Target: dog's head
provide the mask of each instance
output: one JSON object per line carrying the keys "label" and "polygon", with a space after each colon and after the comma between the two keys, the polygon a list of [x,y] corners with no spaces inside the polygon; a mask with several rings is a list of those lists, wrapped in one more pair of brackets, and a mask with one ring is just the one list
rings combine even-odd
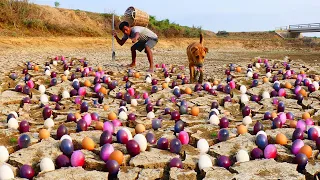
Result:
{"label": "dog's head", "polygon": [[193,62],[195,66],[199,67],[197,68],[201,68],[203,67],[204,59],[206,55],[207,52],[208,54],[208,48],[205,47],[201,45],[197,46],[194,46],[191,50],[191,51],[193,58],[194,62]]}

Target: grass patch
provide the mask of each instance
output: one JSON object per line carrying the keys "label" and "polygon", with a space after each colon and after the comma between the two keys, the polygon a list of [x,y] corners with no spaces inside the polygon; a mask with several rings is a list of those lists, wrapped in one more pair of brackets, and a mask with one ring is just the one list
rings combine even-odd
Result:
{"label": "grass patch", "polygon": [[13,138],[9,138],[11,139],[9,140],[11,144],[16,144],[17,142],[17,138],[15,137],[11,137]]}

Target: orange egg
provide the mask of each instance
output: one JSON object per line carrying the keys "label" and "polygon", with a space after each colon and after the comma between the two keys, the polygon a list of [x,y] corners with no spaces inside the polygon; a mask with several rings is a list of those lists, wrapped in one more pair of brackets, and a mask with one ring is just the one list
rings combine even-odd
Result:
{"label": "orange egg", "polygon": [[91,82],[89,80],[85,80],[84,85],[84,86],[89,87],[91,86]]}
{"label": "orange egg", "polygon": [[107,89],[105,87],[101,87],[99,90],[99,92],[103,93],[105,96],[107,93]]}
{"label": "orange egg", "polygon": [[191,108],[191,114],[194,116],[198,116],[200,112],[199,108],[195,106]]}
{"label": "orange egg", "polygon": [[302,153],[305,154],[309,159],[312,155],[312,149],[309,145],[305,145],[302,147],[301,148],[299,151],[299,153]]}
{"label": "orange egg", "polygon": [[82,66],[80,69],[81,72],[85,70],[84,69]]}
{"label": "orange egg", "polygon": [[276,135],[276,143],[282,145],[286,145],[288,141],[287,137],[285,135],[281,133],[280,133]]}
{"label": "orange egg", "polygon": [[290,122],[290,126],[289,124],[290,128],[296,128],[297,122],[298,121],[292,120]]}
{"label": "orange egg", "polygon": [[34,70],[37,71],[39,70],[39,66],[35,65],[37,66],[34,66]]}
{"label": "orange egg", "polygon": [[240,134],[246,134],[248,132],[247,127],[242,124],[238,126],[237,127],[237,133]]}
{"label": "orange egg", "polygon": [[102,71],[102,67],[99,66],[98,69],[98,71]]}
{"label": "orange egg", "polygon": [[302,89],[298,92],[301,94],[305,97],[307,96],[307,92],[303,89]]}
{"label": "orange egg", "polygon": [[61,77],[62,81],[67,81],[67,76],[64,75]]}
{"label": "orange egg", "polygon": [[168,83],[162,83],[162,88],[164,89],[168,88]]}
{"label": "orange egg", "polygon": [[142,124],[137,124],[135,128],[136,135],[137,134],[139,134],[144,132],[145,130],[145,126]]}
{"label": "orange egg", "polygon": [[314,79],[315,81],[319,81],[320,80],[319,76],[315,76]]}
{"label": "orange egg", "polygon": [[42,139],[48,139],[50,136],[50,132],[46,129],[41,129],[39,132],[39,138]]}
{"label": "orange egg", "polygon": [[305,120],[310,118],[311,117],[309,113],[308,112],[304,112],[302,115],[302,119],[304,119]]}
{"label": "orange egg", "polygon": [[218,85],[219,83],[219,81],[218,80],[214,80],[213,85]]}
{"label": "orange egg", "polygon": [[96,130],[103,130],[103,127],[104,123],[100,121],[97,121],[95,127]]}
{"label": "orange egg", "polygon": [[236,70],[235,68],[236,72],[241,72],[241,67],[237,66],[239,67],[236,67]]}
{"label": "orange egg", "polygon": [[277,113],[276,112],[272,112],[271,115],[272,119],[276,118],[277,117]]}
{"label": "orange egg", "polygon": [[192,94],[192,92],[191,88],[187,87],[186,89],[185,87],[185,93],[188,94]]}
{"label": "orange egg", "polygon": [[300,73],[301,74],[305,74],[305,71],[301,70]]}
{"label": "orange egg", "polygon": [[295,74],[291,77],[294,79],[297,79],[297,74]]}
{"label": "orange egg", "polygon": [[103,107],[105,111],[109,109],[109,106],[108,105],[104,105]]}
{"label": "orange egg", "polygon": [[264,84],[265,83],[269,82],[269,78],[265,77],[263,79]]}
{"label": "orange egg", "polygon": [[134,75],[135,78],[140,78],[140,73],[139,72],[135,72]]}
{"label": "orange egg", "polygon": [[75,115],[76,119],[78,120],[82,118],[80,113],[76,112]]}
{"label": "orange egg", "polygon": [[121,165],[124,159],[123,153],[122,152],[118,150],[115,150],[110,154],[109,159],[109,160],[113,160],[117,161],[119,165]]}
{"label": "orange egg", "polygon": [[292,84],[288,82],[285,83],[285,88],[290,89],[292,88]]}
{"label": "orange egg", "polygon": [[110,112],[108,115],[108,119],[110,120],[114,120],[118,117],[117,116],[114,112]]}
{"label": "orange egg", "polygon": [[93,150],[94,150],[95,146],[95,145],[94,141],[90,138],[89,137],[85,137],[82,141],[82,148],[90,151]]}

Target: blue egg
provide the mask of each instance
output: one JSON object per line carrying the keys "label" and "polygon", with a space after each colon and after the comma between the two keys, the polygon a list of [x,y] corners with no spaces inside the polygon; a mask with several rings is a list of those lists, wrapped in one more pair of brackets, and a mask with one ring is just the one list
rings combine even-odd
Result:
{"label": "blue egg", "polygon": [[72,142],[73,141],[71,141],[68,139],[63,139],[60,144],[60,149],[63,153],[63,154],[67,156],[71,156],[74,150],[74,146]]}
{"label": "blue egg", "polygon": [[275,83],[274,82],[273,87],[276,91],[279,91],[281,87],[280,84],[281,83]]}
{"label": "blue egg", "polygon": [[74,81],[72,84],[73,88],[77,90],[80,88],[80,83],[78,81]]}
{"label": "blue egg", "polygon": [[218,134],[218,137],[219,141],[224,141],[228,140],[229,136],[229,134],[228,130],[223,128],[222,130],[221,128]]}
{"label": "blue egg", "polygon": [[226,85],[224,89],[224,92],[228,94],[230,94],[231,91],[231,87],[228,85]]}
{"label": "blue egg", "polygon": [[161,120],[159,119],[156,119],[152,120],[152,127],[155,131],[156,130],[160,128],[161,128],[162,124]]}
{"label": "blue egg", "polygon": [[259,148],[263,150],[268,144],[268,140],[266,136],[263,134],[259,134],[256,138],[256,143]]}
{"label": "blue egg", "polygon": [[258,86],[259,82],[257,79],[254,79],[252,82],[252,87],[254,87]]}
{"label": "blue egg", "polygon": [[175,88],[173,92],[173,93],[176,97],[180,97],[181,96],[180,89],[176,88]]}

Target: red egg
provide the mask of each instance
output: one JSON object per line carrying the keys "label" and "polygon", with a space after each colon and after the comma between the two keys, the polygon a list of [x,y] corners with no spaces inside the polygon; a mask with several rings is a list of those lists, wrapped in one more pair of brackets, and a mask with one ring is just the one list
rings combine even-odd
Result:
{"label": "red egg", "polygon": [[45,120],[51,117],[52,113],[52,111],[49,107],[45,107],[43,110],[43,113],[42,113],[44,120]]}
{"label": "red egg", "polygon": [[71,156],[71,163],[72,167],[82,167],[85,163],[85,157],[83,153],[81,152],[83,151],[78,150],[76,151],[74,151]]}
{"label": "red egg", "polygon": [[129,140],[126,144],[126,148],[129,154],[133,157],[139,154],[140,152],[140,148],[138,143],[134,140]]}

